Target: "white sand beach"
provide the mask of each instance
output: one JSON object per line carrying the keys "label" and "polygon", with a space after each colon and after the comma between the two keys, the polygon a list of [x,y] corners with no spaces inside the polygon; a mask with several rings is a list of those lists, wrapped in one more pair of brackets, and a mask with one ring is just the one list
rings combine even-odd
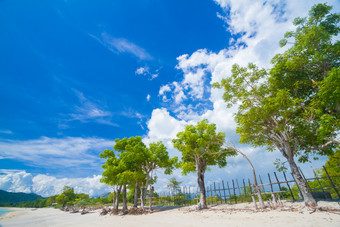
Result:
{"label": "white sand beach", "polygon": [[[0,218],[0,226],[4,227],[17,226],[33,227],[52,226],[94,226],[137,227],[178,227],[223,226],[272,226],[300,226],[316,226],[325,226],[329,227],[334,226],[340,226],[340,212],[334,211],[329,212],[309,209],[304,207],[302,203],[296,203],[284,202],[284,207],[275,210],[255,211],[251,204],[225,205],[218,205],[202,211],[196,211],[194,206],[189,207],[185,207],[155,212],[151,214],[137,215],[136,216],[130,215],[120,216],[112,215],[100,216],[100,209],[85,215],[77,213],[71,213],[60,211],[59,209],[49,208],[31,209],[33,208],[10,208],[13,212],[7,213]],[[319,207],[326,207],[340,209],[339,202],[319,202]]]}

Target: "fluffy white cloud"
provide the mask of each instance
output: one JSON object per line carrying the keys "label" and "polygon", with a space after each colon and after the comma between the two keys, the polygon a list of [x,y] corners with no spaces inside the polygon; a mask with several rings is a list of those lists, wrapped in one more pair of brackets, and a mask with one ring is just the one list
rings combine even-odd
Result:
{"label": "fluffy white cloud", "polygon": [[149,72],[149,68],[147,67],[141,67],[137,68],[137,70],[135,72],[135,74],[140,75],[142,75]]}
{"label": "fluffy white cloud", "polygon": [[60,194],[64,186],[66,185],[74,188],[76,193],[84,193],[88,194],[92,197],[101,195],[110,191],[110,188],[106,185],[100,182],[101,175],[95,175],[91,177],[81,178],[58,178],[51,176],[41,174],[34,176],[32,174],[25,171],[15,171],[11,172],[8,171],[4,174],[0,174],[0,189],[11,192],[16,192],[35,193],[44,197],[47,197],[53,195]]}
{"label": "fluffy white cloud", "polygon": [[152,113],[151,119],[147,122],[147,126],[149,130],[147,137],[156,141],[166,139],[170,139],[175,138],[176,134],[184,129],[186,122],[182,121],[180,121],[171,116],[170,115],[168,111],[164,108],[160,108],[162,109],[154,109]]}
{"label": "fluffy white cloud", "polygon": [[158,71],[159,73],[159,69],[158,69],[153,72],[152,72],[148,66],[144,66],[146,67],[140,67],[136,69],[135,74],[138,75],[146,76],[149,80],[152,80],[158,77],[159,76]]}
{"label": "fluffy white cloud", "polygon": [[151,97],[149,93],[146,98],[147,101],[150,101]]}
{"label": "fluffy white cloud", "polygon": [[77,167],[98,168],[100,162],[98,155],[104,149],[109,149],[114,145],[114,141],[98,138],[86,138],[74,137],[58,138],[40,137],[42,138],[31,140],[0,140],[0,148],[1,152],[0,157],[4,159],[14,159],[18,161],[24,161],[30,165],[44,168]]}

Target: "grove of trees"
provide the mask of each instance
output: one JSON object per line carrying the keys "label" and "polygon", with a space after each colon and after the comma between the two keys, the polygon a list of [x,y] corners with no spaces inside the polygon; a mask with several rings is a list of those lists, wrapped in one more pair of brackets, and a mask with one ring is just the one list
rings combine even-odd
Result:
{"label": "grove of trees", "polygon": [[177,157],[171,158],[169,157],[166,146],[164,146],[162,142],[150,143],[148,148],[142,141],[142,138],[139,136],[120,139],[115,140],[114,150],[104,150],[104,152],[100,154],[100,157],[106,159],[106,163],[101,166],[105,169],[102,175],[101,181],[113,187],[114,189],[114,207],[118,210],[119,196],[123,188],[123,211],[127,211],[127,195],[126,190],[128,186],[135,192],[134,201],[134,207],[137,207],[138,191],[140,192],[141,207],[144,209],[146,195],[149,185],[150,187],[150,192],[152,188],[152,184],[156,179],[151,173],[158,168],[162,168],[165,174],[170,174],[177,163]]}
{"label": "grove of trees", "polygon": [[308,18],[298,18],[294,19],[295,31],[287,32],[280,42],[280,46],[291,45],[288,49],[281,54],[277,54],[272,60],[273,67],[267,70],[258,68],[255,64],[250,63],[246,68],[235,64],[232,68],[232,75],[212,85],[216,88],[222,88],[225,92],[223,96],[228,108],[238,103],[238,111],[235,116],[237,127],[236,131],[240,136],[240,143],[249,143],[255,146],[265,146],[271,151],[277,148],[287,161],[307,206],[317,206],[316,201],[308,190],[306,182],[301,175],[296,164],[296,159],[300,162],[306,162],[314,155],[328,155],[333,153],[335,148],[339,143],[338,134],[340,127],[339,115],[340,111],[340,41],[335,39],[339,32],[338,24],[340,20],[340,14],[330,14],[332,7],[325,4],[317,4],[311,8]]}

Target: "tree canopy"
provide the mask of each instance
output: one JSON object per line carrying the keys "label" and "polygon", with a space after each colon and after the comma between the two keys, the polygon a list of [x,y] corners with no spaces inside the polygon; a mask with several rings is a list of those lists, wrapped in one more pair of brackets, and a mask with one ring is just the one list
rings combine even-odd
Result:
{"label": "tree canopy", "polygon": [[204,175],[208,166],[218,165],[219,167],[223,167],[227,165],[226,157],[228,156],[235,155],[235,151],[232,149],[222,147],[225,141],[225,133],[221,132],[216,132],[216,124],[210,124],[206,119],[194,125],[187,125],[184,131],[178,133],[177,138],[172,140],[174,147],[182,153],[182,158],[179,164],[183,174],[187,174],[190,172],[196,172],[201,193],[200,199],[199,208],[207,208],[205,191],[204,180]]}

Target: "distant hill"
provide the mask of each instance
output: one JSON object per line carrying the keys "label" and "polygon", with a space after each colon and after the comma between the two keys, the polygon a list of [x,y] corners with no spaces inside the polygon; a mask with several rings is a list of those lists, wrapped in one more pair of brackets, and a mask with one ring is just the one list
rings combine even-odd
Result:
{"label": "distant hill", "polygon": [[35,200],[43,198],[43,197],[33,193],[26,193],[18,192],[18,193],[3,191],[5,190],[0,190],[0,204],[9,203],[15,203],[22,202],[35,201]]}

